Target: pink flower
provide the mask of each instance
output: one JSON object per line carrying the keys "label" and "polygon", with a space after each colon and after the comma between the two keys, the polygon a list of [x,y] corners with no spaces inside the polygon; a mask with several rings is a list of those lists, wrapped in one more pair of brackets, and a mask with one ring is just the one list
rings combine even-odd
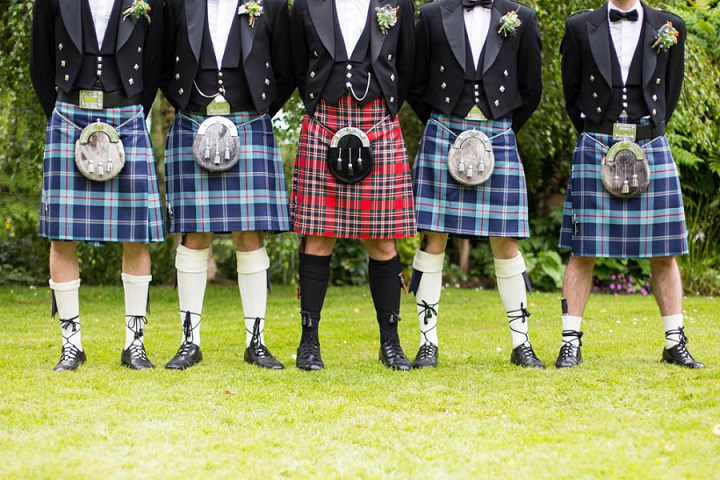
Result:
{"label": "pink flower", "polygon": [[632,293],[632,289],[631,288],[627,288],[626,291],[627,294],[631,294]]}
{"label": "pink flower", "polygon": [[612,282],[609,286],[610,290],[614,290],[615,288],[615,284],[613,283]]}
{"label": "pink flower", "polygon": [[644,288],[641,289],[641,293],[644,297],[645,296],[648,294],[648,291]]}
{"label": "pink flower", "polygon": [[612,295],[617,296],[619,295],[618,292],[616,292]]}
{"label": "pink flower", "polygon": [[613,274],[611,278],[612,280],[616,280],[617,276]]}

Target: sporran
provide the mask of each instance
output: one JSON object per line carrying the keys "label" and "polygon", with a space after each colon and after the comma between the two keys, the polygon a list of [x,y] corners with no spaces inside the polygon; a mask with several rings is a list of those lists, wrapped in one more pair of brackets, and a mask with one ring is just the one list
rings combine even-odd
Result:
{"label": "sporran", "polygon": [[606,156],[602,159],[601,166],[602,181],[605,188],[611,195],[621,198],[630,198],[639,196],[647,190],[650,180],[650,173],[648,161],[642,150],[635,142],[624,140],[612,146]]}
{"label": "sporran", "polygon": [[240,154],[240,142],[236,125],[226,117],[218,116],[213,116],[202,122],[199,127],[193,143],[193,156],[198,165],[211,172],[222,172],[230,170],[238,163]]}
{"label": "sporran", "polygon": [[83,129],[75,145],[75,164],[82,175],[90,180],[103,182],[113,179],[121,172],[125,164],[125,151],[117,130],[108,124],[99,121],[90,124]]}
{"label": "sporran", "polygon": [[449,173],[460,185],[475,186],[483,184],[492,176],[495,164],[495,160],[491,142],[488,136],[478,130],[465,130],[458,135],[449,151],[447,160]]}
{"label": "sporran", "polygon": [[351,184],[358,183],[369,175],[374,165],[372,148],[367,134],[358,128],[352,127],[346,127],[337,131],[331,139],[327,157],[327,164],[330,172],[340,183]]}

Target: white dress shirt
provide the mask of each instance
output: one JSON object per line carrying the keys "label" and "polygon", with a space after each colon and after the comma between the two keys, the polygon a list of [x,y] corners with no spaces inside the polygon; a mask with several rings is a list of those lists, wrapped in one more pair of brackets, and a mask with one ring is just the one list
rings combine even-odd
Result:
{"label": "white dress shirt", "polygon": [[88,0],[95,29],[97,41],[99,48],[102,48],[103,42],[112,12],[114,4],[114,0]]}
{"label": "white dress shirt", "polygon": [[369,12],[370,0],[335,0],[338,22],[340,26],[348,58],[350,58],[365,28]]}
{"label": "white dress shirt", "polygon": [[477,69],[481,53],[488,35],[491,19],[491,9],[478,6],[472,9],[464,11],[464,21],[474,63]]}
{"label": "white dress shirt", "polygon": [[[207,0],[207,7],[208,23],[209,29],[217,64],[219,70],[222,66],[222,62],[227,45],[229,34],[235,17],[238,13],[239,4],[238,0]],[[234,47],[239,49],[239,46]]]}
{"label": "white dress shirt", "polygon": [[639,17],[637,22],[633,22],[626,20],[622,20],[613,23],[608,19],[610,31],[616,53],[620,64],[623,84],[627,82],[631,63],[639,42],[642,29],[644,12],[639,0],[628,10],[623,10],[609,3],[609,7],[608,12],[613,9],[623,12],[629,12],[637,9]]}

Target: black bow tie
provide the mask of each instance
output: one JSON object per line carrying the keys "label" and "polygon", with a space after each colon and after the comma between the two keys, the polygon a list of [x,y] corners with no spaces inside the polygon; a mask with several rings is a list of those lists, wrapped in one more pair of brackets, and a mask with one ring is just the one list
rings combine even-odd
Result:
{"label": "black bow tie", "polygon": [[492,0],[462,0],[463,7],[467,10],[471,10],[479,6],[489,9],[492,7]]}
{"label": "black bow tie", "polygon": [[635,22],[639,20],[639,13],[636,8],[628,12],[622,12],[618,10],[610,9],[609,15],[610,21],[614,23],[622,20],[626,20],[631,22]]}

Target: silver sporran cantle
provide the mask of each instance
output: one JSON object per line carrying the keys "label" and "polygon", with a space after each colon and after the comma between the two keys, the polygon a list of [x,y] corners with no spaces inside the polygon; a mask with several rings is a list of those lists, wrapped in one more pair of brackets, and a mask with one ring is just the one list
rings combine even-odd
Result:
{"label": "silver sporran cantle", "polygon": [[494,170],[495,160],[491,142],[487,135],[478,130],[467,130],[458,135],[448,154],[448,169],[451,176],[461,185],[476,186],[483,184],[490,178]]}
{"label": "silver sporran cantle", "polygon": [[634,142],[625,140],[617,143],[610,148],[606,156],[602,159],[601,166],[602,181],[605,188],[611,195],[622,198],[631,198],[641,195],[648,187],[650,179],[649,165],[647,159],[639,145]]}
{"label": "silver sporran cantle", "polygon": [[211,172],[223,172],[231,169],[239,162],[240,148],[240,142],[236,125],[226,117],[218,116],[213,116],[200,123],[193,145],[193,155],[196,162],[203,168]]}
{"label": "silver sporran cantle", "polygon": [[102,122],[94,122],[83,129],[75,146],[75,163],[82,176],[94,181],[103,182],[110,180],[118,175],[124,167],[125,161],[125,154],[123,145],[116,130],[112,126]]}
{"label": "silver sporran cantle", "polygon": [[365,132],[355,127],[345,127],[335,133],[331,140],[327,156],[327,164],[330,172],[340,183],[351,184],[358,183],[369,175],[373,168],[374,162],[372,148],[369,138]]}

